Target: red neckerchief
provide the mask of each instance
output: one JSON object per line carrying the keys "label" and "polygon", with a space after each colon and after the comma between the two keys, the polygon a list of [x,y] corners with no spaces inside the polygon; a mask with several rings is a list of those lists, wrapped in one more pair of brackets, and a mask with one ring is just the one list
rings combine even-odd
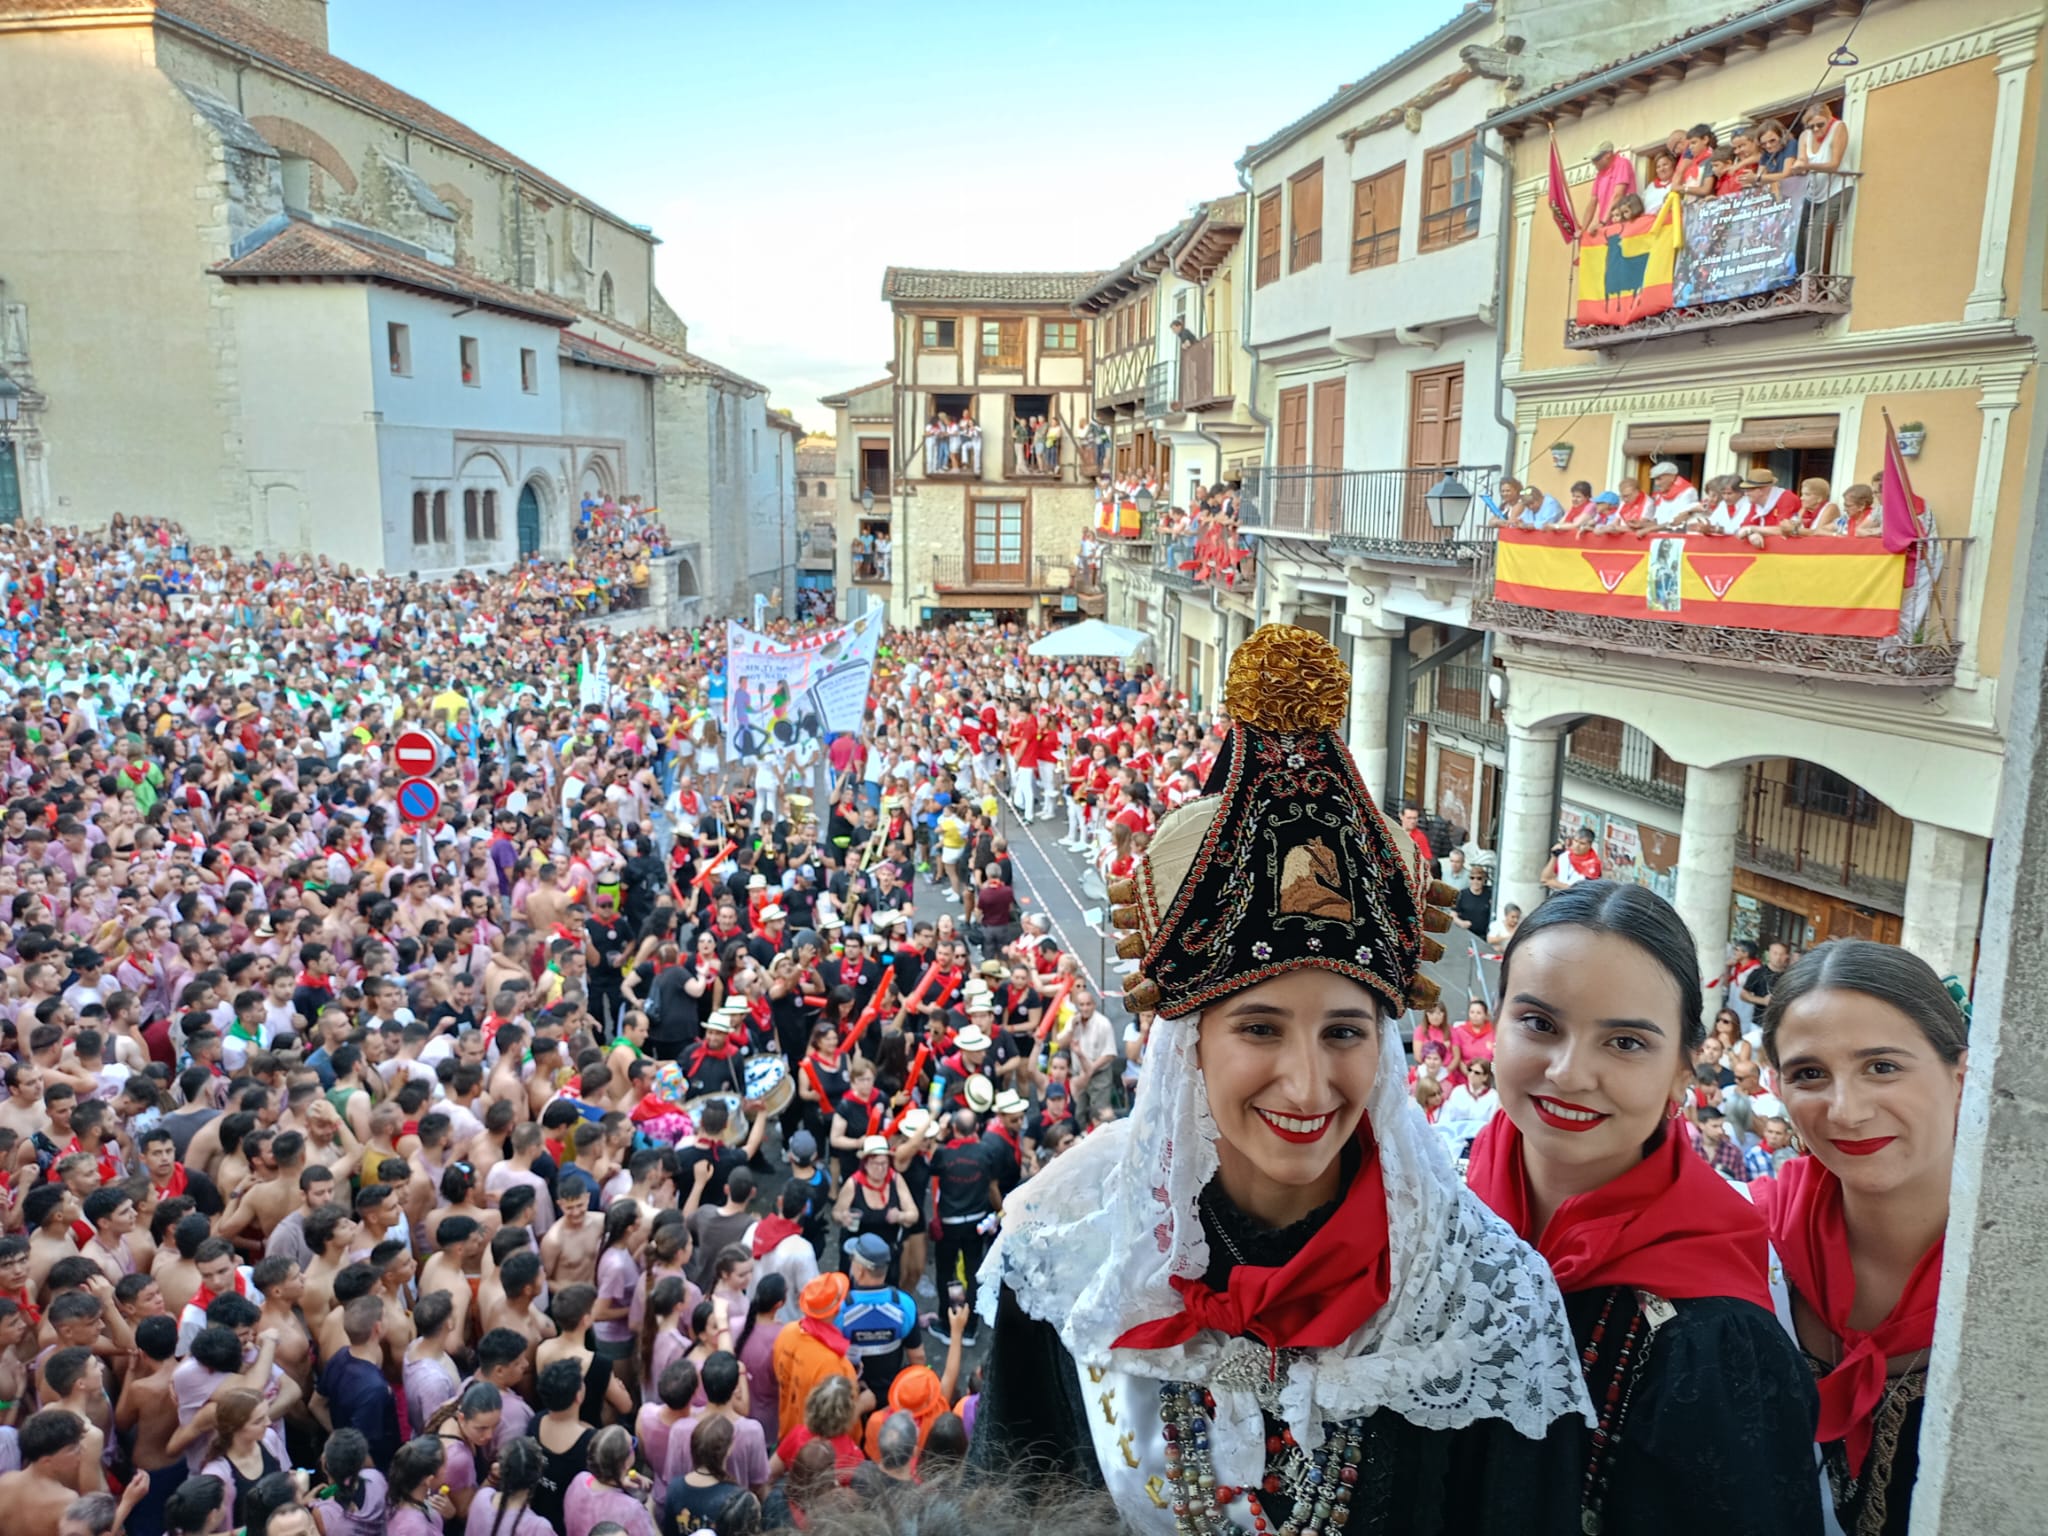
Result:
{"label": "red neckerchief", "polygon": [[965,1147],[969,1148],[979,1146],[979,1136],[956,1136],[949,1139],[945,1144],[946,1150],[953,1150]]}
{"label": "red neckerchief", "polygon": [[1006,1143],[1021,1162],[1022,1155],[1020,1141],[999,1120],[990,1126],[990,1132]]}
{"label": "red neckerchief", "polygon": [[1789,1284],[1842,1344],[1841,1358],[1819,1384],[1821,1411],[1816,1439],[1822,1444],[1844,1441],[1852,1474],[1861,1476],[1873,1438],[1873,1417],[1886,1389],[1886,1360],[1931,1347],[1945,1240],[1938,1238],[1915,1266],[1893,1310],[1873,1330],[1857,1331],[1847,1324],[1856,1289],[1838,1178],[1812,1155],[1788,1160],[1775,1179],[1758,1181],[1755,1195]]}
{"label": "red neckerchief", "polygon": [[843,958],[840,963],[840,983],[856,990],[864,979],[864,959],[857,955],[851,959]]}
{"label": "red neckerchief", "polygon": [[706,1060],[727,1061],[737,1054],[738,1049],[728,1033],[724,1047],[716,1050],[710,1044],[708,1038],[699,1044],[685,1073],[685,1077],[694,1077]]}
{"label": "red neckerchief", "polygon": [[295,984],[298,988],[319,991],[331,996],[333,991],[332,978],[316,975],[308,971],[300,971]]}
{"label": "red neckerchief", "polygon": [[0,1297],[15,1301],[21,1313],[28,1321],[28,1325],[31,1330],[39,1329],[42,1318],[42,1310],[31,1301],[28,1288],[24,1287],[20,1292],[10,1295],[0,1292]]}
{"label": "red neckerchief", "polygon": [[949,971],[941,969],[934,987],[932,996],[928,999],[929,1005],[942,1009],[949,1005],[952,998],[964,982],[966,971]]}
{"label": "red neckerchief", "polygon": [[544,1145],[551,1159],[556,1162],[558,1166],[567,1160],[565,1143],[552,1138],[545,1138]]}
{"label": "red neckerchief", "polygon": [[[863,1137],[878,1134],[881,1121],[882,1105],[878,1094],[873,1089],[865,1099],[849,1089],[838,1102],[837,1111],[844,1118],[852,1105],[865,1110],[867,1114],[865,1130],[854,1133]],[[849,1130],[854,1131],[853,1122],[848,1119]]]}
{"label": "red neckerchief", "polygon": [[867,1177],[863,1160],[863,1165],[857,1166],[853,1175],[854,1181],[867,1190],[877,1193],[883,1193],[891,1188],[896,1175],[893,1165],[881,1183],[873,1182]]}
{"label": "red neckerchief", "polygon": [[1533,1232],[1522,1135],[1507,1115],[1495,1115],[1471,1150],[1468,1182],[1476,1193],[1544,1256],[1565,1295],[1606,1286],[1629,1286],[1669,1298],[1732,1297],[1771,1310],[1764,1225],[1756,1210],[1692,1152],[1684,1137],[1667,1132],[1641,1163],[1600,1188],[1565,1200],[1541,1233]]}
{"label": "red neckerchief", "polygon": [[829,1322],[807,1316],[799,1319],[799,1326],[802,1332],[824,1345],[843,1358],[848,1354],[849,1343],[844,1334]]}
{"label": "red neckerchief", "polygon": [[155,1191],[159,1199],[175,1198],[184,1194],[188,1183],[187,1171],[183,1163],[174,1163],[169,1179],[161,1185],[154,1185]]}
{"label": "red neckerchief", "polygon": [[771,1215],[763,1218],[757,1223],[751,1243],[752,1255],[757,1260],[762,1259],[789,1236],[799,1234],[802,1226],[798,1221],[778,1215]]}
{"label": "red neckerchief", "polygon": [[[190,1305],[196,1307],[203,1316],[217,1296],[203,1284],[195,1294]],[[247,1298],[248,1280],[238,1266],[234,1271],[234,1293]]]}
{"label": "red neckerchief", "polygon": [[1361,1123],[1359,1141],[1365,1157],[1340,1206],[1294,1259],[1279,1268],[1240,1264],[1231,1270],[1226,1288],[1217,1292],[1197,1278],[1174,1276],[1171,1282],[1182,1298],[1182,1309],[1174,1315],[1135,1326],[1116,1339],[1111,1347],[1145,1349],[1174,1347],[1209,1329],[1231,1338],[1249,1336],[1271,1349],[1333,1347],[1352,1337],[1386,1302],[1390,1289],[1389,1244],[1383,1171],[1368,1129]]}

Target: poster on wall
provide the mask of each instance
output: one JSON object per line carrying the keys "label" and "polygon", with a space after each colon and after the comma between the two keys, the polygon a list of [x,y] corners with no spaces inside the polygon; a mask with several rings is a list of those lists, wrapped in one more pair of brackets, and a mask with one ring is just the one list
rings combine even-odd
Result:
{"label": "poster on wall", "polygon": [[1680,841],[1679,834],[1648,826],[1638,826],[1639,849],[1637,881],[1667,900],[1675,901]]}

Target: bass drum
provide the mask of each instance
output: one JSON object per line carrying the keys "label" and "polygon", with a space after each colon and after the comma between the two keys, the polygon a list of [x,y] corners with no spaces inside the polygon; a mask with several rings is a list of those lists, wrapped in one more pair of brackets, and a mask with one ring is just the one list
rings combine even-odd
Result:
{"label": "bass drum", "polygon": [[784,1059],[772,1056],[757,1056],[747,1061],[744,1070],[745,1097],[759,1103],[763,1114],[773,1116],[781,1114],[795,1097],[795,1082]]}

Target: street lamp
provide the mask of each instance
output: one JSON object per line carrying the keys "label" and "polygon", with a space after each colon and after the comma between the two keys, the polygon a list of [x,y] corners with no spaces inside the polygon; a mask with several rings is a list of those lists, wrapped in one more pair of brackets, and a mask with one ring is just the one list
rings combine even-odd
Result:
{"label": "street lamp", "polygon": [[864,485],[859,498],[863,513],[871,513],[875,502],[875,496],[871,485]]}
{"label": "street lamp", "polygon": [[0,372],[0,426],[10,426],[18,420],[21,390],[5,372]]}
{"label": "street lamp", "polygon": [[1473,493],[1447,469],[1442,479],[1425,493],[1424,499],[1432,525],[1444,529],[1454,529],[1461,525],[1473,501]]}
{"label": "street lamp", "polygon": [[1136,494],[1134,502],[1136,509],[1141,517],[1148,515],[1153,511],[1156,503],[1153,493],[1147,488],[1141,487]]}

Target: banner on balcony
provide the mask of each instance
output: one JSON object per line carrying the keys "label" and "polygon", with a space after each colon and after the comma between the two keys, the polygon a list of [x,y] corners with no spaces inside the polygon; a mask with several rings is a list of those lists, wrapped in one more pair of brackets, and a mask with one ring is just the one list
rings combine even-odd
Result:
{"label": "banner on balcony", "polygon": [[1583,539],[1547,532],[1503,529],[1498,536],[1494,590],[1495,600],[1531,608],[1633,619],[1799,633],[1879,638],[1899,632],[1906,556],[1885,554],[1881,539],[1824,537],[1770,541],[1762,551],[1731,538],[1705,535],[1634,537],[1593,535]]}
{"label": "banner on balcony", "polygon": [[1120,495],[1113,492],[1098,497],[1096,505],[1096,527],[1099,534],[1109,537],[1136,538],[1141,530],[1141,516],[1134,497]]}
{"label": "banner on balcony", "polygon": [[727,643],[726,732],[736,754],[746,759],[820,742],[827,736],[860,729],[882,630],[883,610],[877,606],[846,626],[818,630],[792,639],[780,639],[729,621]]}
{"label": "banner on balcony", "polygon": [[1723,196],[1690,200],[1685,206],[1683,242],[1678,254],[1672,289],[1672,307],[1688,307],[1734,299],[1781,288],[1797,279],[1799,239],[1806,202],[1806,178],[1795,176],[1773,187],[1761,187]]}
{"label": "banner on balcony", "polygon": [[1684,232],[1675,199],[1668,199],[1657,215],[1591,227],[1579,234],[1576,320],[1579,325],[1624,326],[1672,309],[1674,273]]}

